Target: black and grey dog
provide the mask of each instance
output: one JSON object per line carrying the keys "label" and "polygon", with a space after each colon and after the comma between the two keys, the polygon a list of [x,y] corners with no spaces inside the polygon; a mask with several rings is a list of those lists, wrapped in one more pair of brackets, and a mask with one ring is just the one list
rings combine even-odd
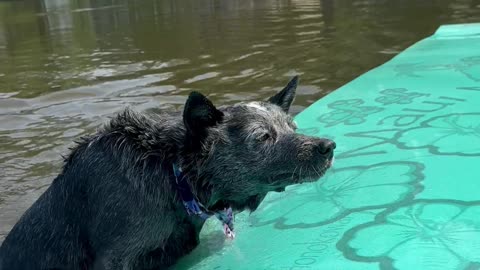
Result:
{"label": "black and grey dog", "polygon": [[283,191],[286,186],[299,183],[314,181],[321,177],[331,165],[335,143],[329,140],[305,136],[295,133],[296,125],[287,113],[294,98],[297,82],[295,76],[283,90],[265,102],[251,102],[216,108],[206,97],[196,92],[190,93],[182,115],[178,113],[154,115],[139,114],[128,110],[118,115],[98,133],[81,140],[66,159],[63,170],[41,197],[28,209],[8,235],[0,249],[0,270],[19,270],[142,269],[165,269],[197,246],[204,219],[186,212],[175,169],[181,172],[183,183],[204,211],[214,214],[229,207],[235,211],[255,210],[269,191]]}

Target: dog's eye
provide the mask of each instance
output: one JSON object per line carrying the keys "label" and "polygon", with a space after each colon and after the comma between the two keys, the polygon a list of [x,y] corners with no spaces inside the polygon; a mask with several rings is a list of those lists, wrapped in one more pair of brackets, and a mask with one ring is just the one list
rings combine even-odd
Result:
{"label": "dog's eye", "polygon": [[261,135],[258,139],[260,141],[266,141],[270,139],[271,137],[272,136],[268,133],[265,133]]}

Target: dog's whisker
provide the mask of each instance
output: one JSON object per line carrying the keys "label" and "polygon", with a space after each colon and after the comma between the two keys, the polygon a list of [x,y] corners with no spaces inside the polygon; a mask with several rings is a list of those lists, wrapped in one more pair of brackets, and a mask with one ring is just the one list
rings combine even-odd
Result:
{"label": "dog's whisker", "polygon": [[293,182],[294,175],[298,167],[297,165],[294,169],[294,171],[292,173],[291,179]]}
{"label": "dog's whisker", "polygon": [[314,167],[316,166],[312,166],[313,170],[317,173],[318,177],[321,177],[323,175],[319,172],[318,172],[316,168]]}

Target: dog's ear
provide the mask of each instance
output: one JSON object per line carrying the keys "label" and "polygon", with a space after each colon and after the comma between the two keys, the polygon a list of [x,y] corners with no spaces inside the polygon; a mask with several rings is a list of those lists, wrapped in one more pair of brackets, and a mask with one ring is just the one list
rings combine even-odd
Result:
{"label": "dog's ear", "polygon": [[298,76],[294,76],[290,81],[280,92],[273,96],[268,99],[269,102],[279,106],[287,113],[288,113],[290,107],[294,99],[296,90],[298,83]]}
{"label": "dog's ear", "polygon": [[205,134],[207,128],[214,126],[218,123],[223,120],[223,113],[217,109],[207,97],[198,92],[191,92],[186,102],[183,114],[183,121],[188,133],[191,135],[201,137]]}

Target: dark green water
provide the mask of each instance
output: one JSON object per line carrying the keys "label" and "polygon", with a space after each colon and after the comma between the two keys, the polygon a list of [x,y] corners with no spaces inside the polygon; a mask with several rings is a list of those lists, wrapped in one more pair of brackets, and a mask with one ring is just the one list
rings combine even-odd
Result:
{"label": "dark green water", "polygon": [[384,62],[416,41],[431,34],[443,23],[480,22],[480,0],[448,1],[342,1],[323,0],[271,1],[197,1],[59,0],[0,1],[0,240],[22,213],[43,191],[58,172],[61,164],[61,154],[65,154],[75,138],[94,130],[109,116],[127,106],[141,110],[158,108],[175,109],[181,106],[190,90],[199,90],[207,94],[218,104],[232,103],[266,98],[280,88],[294,74],[301,74],[301,83],[294,109],[295,114],[326,94],[359,75]]}

